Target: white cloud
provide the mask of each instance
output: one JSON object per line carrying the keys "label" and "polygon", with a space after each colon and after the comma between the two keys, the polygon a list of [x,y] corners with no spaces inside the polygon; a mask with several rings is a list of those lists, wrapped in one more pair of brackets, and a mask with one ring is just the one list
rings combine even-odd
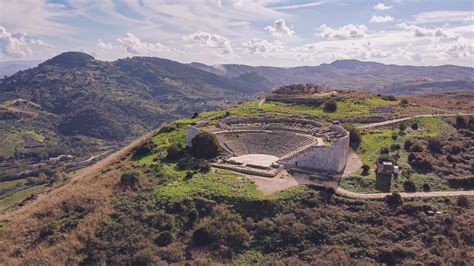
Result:
{"label": "white cloud", "polygon": [[150,54],[162,52],[171,50],[170,48],[158,42],[154,43],[150,43],[148,42],[142,41],[135,36],[135,35],[131,33],[127,33],[125,37],[116,39],[125,49],[128,53],[139,55],[140,54]]}
{"label": "white cloud", "polygon": [[325,3],[326,2],[318,1],[317,2],[313,2],[304,4],[296,4],[292,5],[278,6],[272,8],[275,10],[283,10],[296,9],[303,8],[314,7],[319,6]]}
{"label": "white cloud", "polygon": [[384,23],[389,22],[394,20],[394,17],[388,15],[382,16],[378,16],[374,15],[370,20],[370,22],[375,23]]}
{"label": "white cloud", "polygon": [[98,39],[97,42],[97,46],[103,49],[112,49],[113,47],[114,46],[110,43],[106,43],[104,42],[100,39]]}
{"label": "white cloud", "polygon": [[368,30],[366,26],[362,25],[358,25],[348,24],[336,29],[337,28],[332,28],[324,24],[320,26],[320,36],[326,39],[335,40],[356,39],[365,37]]}
{"label": "white cloud", "polygon": [[285,20],[280,18],[274,21],[273,26],[269,26],[265,27],[265,31],[266,31],[272,34],[273,36],[278,37],[292,36],[295,32],[294,30],[287,26]]}
{"label": "white cloud", "polygon": [[443,28],[429,29],[427,28],[414,25],[408,25],[405,23],[401,23],[396,25],[398,26],[396,27],[413,32],[414,36],[417,37],[434,37],[450,39],[456,40],[461,36],[458,34],[449,33],[442,29]]}
{"label": "white cloud", "polygon": [[469,21],[473,20],[474,15],[474,11],[456,11],[440,10],[442,11],[437,11],[423,12],[418,14],[413,17],[413,23],[417,24],[430,23],[445,22],[443,23],[450,22]]}
{"label": "white cloud", "polygon": [[201,46],[210,48],[217,49],[218,53],[222,55],[229,55],[233,54],[233,50],[231,45],[231,41],[227,38],[217,34],[213,34],[206,32],[199,31],[199,32],[194,33],[183,37],[183,41],[184,40],[193,44],[196,44]]}
{"label": "white cloud", "polygon": [[374,5],[373,9],[374,8],[376,10],[387,10],[392,8],[394,6],[388,5],[383,4],[385,3],[381,3],[379,2],[378,4]]}
{"label": "white cloud", "polygon": [[4,27],[0,26],[0,47],[3,54],[9,57],[20,58],[29,57],[33,55],[33,47],[41,48],[40,47],[52,48],[55,46],[42,40],[35,38],[28,37],[26,34],[20,33],[14,33],[10,32]]}
{"label": "white cloud", "polygon": [[279,51],[282,47],[283,49],[282,43],[278,41],[270,42],[266,40],[258,39],[252,39],[252,40],[245,42],[242,43],[242,45],[246,51],[247,51],[254,54],[264,54]]}

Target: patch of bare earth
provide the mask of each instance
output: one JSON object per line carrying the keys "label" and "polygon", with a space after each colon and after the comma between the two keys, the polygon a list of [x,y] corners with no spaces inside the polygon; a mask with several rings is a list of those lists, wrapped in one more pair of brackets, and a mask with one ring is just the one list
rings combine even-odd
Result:
{"label": "patch of bare earth", "polygon": [[110,204],[119,181],[119,174],[112,168],[117,165],[138,146],[142,144],[153,134],[149,133],[126,146],[120,150],[92,166],[82,170],[66,184],[47,193],[39,195],[36,199],[23,206],[0,215],[0,220],[4,225],[0,230],[0,261],[6,264],[40,264],[53,265],[69,263],[77,264],[77,261],[69,261],[77,251],[82,249],[84,240],[95,234],[96,227],[110,212]]}

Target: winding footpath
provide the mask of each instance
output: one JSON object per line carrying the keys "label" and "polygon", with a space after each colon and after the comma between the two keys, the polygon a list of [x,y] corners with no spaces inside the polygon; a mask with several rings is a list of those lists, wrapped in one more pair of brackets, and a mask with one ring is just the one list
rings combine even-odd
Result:
{"label": "winding footpath", "polygon": [[[463,196],[474,196],[474,190],[468,190],[464,191],[444,191],[422,192],[398,192],[402,198],[412,198],[435,197],[440,197]],[[418,115],[396,119],[380,122],[360,125],[355,128],[362,129],[371,128],[381,126],[393,124],[417,118],[426,117],[441,117],[464,116],[470,116],[474,115],[474,113],[460,113],[456,114],[430,114]],[[338,187],[336,190],[336,194],[344,197],[358,199],[380,199],[386,197],[387,195],[391,195],[391,193],[360,193],[354,192]]]}
{"label": "winding footpath", "polygon": [[417,118],[428,117],[443,117],[464,116],[473,116],[474,114],[474,113],[460,113],[456,114],[428,114],[418,115],[396,119],[373,123],[365,124],[357,126],[356,128],[361,129],[371,128],[381,126],[393,124],[413,119]]}

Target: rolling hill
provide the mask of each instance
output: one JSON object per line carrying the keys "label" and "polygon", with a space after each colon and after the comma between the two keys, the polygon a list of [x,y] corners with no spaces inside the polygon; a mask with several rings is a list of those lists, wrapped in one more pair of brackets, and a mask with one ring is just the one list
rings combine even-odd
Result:
{"label": "rolling hill", "polygon": [[[93,155],[102,148],[109,148],[114,145],[121,145],[124,140],[134,137],[155,128],[165,121],[190,115],[196,112],[215,109],[216,107],[249,99],[266,92],[271,89],[271,85],[264,79],[258,76],[246,74],[241,78],[228,78],[197,69],[193,67],[166,59],[143,57],[126,58],[111,62],[100,61],[87,54],[76,52],[66,52],[50,59],[31,69],[25,70],[0,80],[0,110],[1,138],[0,158],[11,166],[14,160],[33,158],[35,162],[63,154],[72,154],[76,156]],[[19,169],[26,168],[20,164]]]}
{"label": "rolling hill", "polygon": [[236,77],[248,73],[255,73],[271,81],[273,86],[279,86],[300,83],[315,83],[336,89],[352,89],[391,94],[407,94],[423,92],[441,92],[451,90],[465,90],[474,88],[474,68],[450,65],[436,66],[411,66],[387,65],[380,63],[355,60],[338,60],[328,64],[323,64],[319,66],[306,66],[286,68],[259,66],[258,67],[230,64],[226,65],[210,66],[199,63],[190,63],[193,67],[219,75],[229,77]]}

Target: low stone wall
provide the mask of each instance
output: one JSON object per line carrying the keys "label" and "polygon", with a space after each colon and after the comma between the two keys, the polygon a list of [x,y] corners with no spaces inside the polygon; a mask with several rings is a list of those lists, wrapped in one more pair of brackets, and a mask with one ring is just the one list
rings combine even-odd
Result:
{"label": "low stone wall", "polygon": [[349,152],[349,133],[341,127],[335,126],[331,126],[330,128],[335,131],[339,131],[345,135],[343,137],[335,140],[330,145],[320,146],[312,146],[288,158],[278,161],[278,163],[291,167],[298,167],[328,171],[333,172],[342,172],[346,164]]}

